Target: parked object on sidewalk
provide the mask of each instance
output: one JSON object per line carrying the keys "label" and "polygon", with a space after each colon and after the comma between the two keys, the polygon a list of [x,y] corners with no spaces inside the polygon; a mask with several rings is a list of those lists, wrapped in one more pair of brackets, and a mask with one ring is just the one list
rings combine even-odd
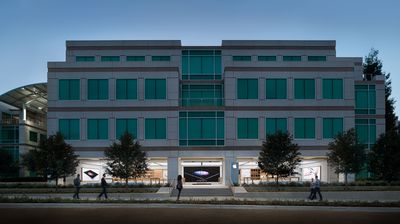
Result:
{"label": "parked object on sidewalk", "polygon": [[103,176],[101,180],[101,183],[102,191],[98,197],[100,199],[102,196],[103,194],[107,200],[108,198],[107,194],[106,189],[108,185],[105,179],[105,174],[103,174]]}

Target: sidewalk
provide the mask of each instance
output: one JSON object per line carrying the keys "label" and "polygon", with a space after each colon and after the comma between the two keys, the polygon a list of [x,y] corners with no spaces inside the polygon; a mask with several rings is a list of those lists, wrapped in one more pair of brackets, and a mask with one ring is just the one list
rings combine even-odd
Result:
{"label": "sidewalk", "polygon": [[[239,193],[234,196],[199,196],[181,197],[181,200],[223,200],[227,199],[230,200],[234,199],[239,200],[248,200],[252,201],[257,200],[283,200],[296,201],[306,200],[308,196],[308,192],[249,192],[247,193]],[[400,201],[400,191],[351,191],[349,192],[322,192],[324,200],[333,201],[380,201],[385,202],[396,201]],[[172,197],[167,193],[109,193],[108,195],[109,199],[134,200],[175,200],[177,197]],[[69,193],[53,193],[49,194],[0,194],[0,196],[7,197],[18,197],[41,198],[54,198],[71,199],[73,194]],[[96,200],[98,195],[97,193],[81,193],[79,198],[83,199]]]}

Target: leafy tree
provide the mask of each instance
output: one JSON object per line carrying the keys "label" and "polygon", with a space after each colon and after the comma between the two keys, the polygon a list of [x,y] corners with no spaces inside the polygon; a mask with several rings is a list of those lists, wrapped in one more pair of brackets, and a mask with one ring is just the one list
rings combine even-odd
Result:
{"label": "leafy tree", "polygon": [[47,177],[51,180],[56,179],[56,190],[58,185],[58,179],[73,175],[76,173],[76,168],[79,164],[78,157],[74,152],[70,145],[65,143],[64,139],[61,133],[57,132],[56,134],[48,137],[48,138],[41,141],[38,148],[30,151],[23,156],[23,164],[31,171],[35,171],[39,175]]}
{"label": "leafy tree", "polygon": [[390,97],[392,91],[391,84],[390,73],[386,74],[382,69],[383,65],[382,61],[378,57],[379,51],[372,48],[370,52],[364,59],[363,68],[363,72],[369,81],[374,77],[378,75],[385,75],[385,114],[386,132],[393,130],[397,130],[398,128],[397,121],[397,117],[394,111],[394,105],[395,101],[394,98]]}
{"label": "leafy tree", "polygon": [[18,171],[18,163],[14,161],[11,155],[7,152],[1,148],[0,149],[0,176],[12,176],[12,175],[17,173]]}
{"label": "leafy tree", "polygon": [[292,142],[293,140],[292,136],[288,132],[284,133],[279,131],[274,134],[266,136],[266,139],[263,143],[262,147],[263,147],[258,159],[259,160],[258,165],[262,171],[275,176],[276,180],[276,187],[279,188],[279,177],[286,177],[293,174],[295,169],[297,165],[301,162],[299,149],[298,145]]}
{"label": "leafy tree", "polygon": [[109,168],[106,169],[107,173],[113,176],[124,179],[127,186],[128,184],[128,178],[137,178],[143,176],[146,172],[148,170],[146,160],[146,156],[145,152],[141,151],[140,144],[136,141],[132,135],[126,132],[119,138],[119,143],[115,142],[108,148],[106,149],[104,153],[107,160],[107,164]]}
{"label": "leafy tree", "polygon": [[355,129],[349,129],[348,131],[340,133],[334,138],[334,141],[329,143],[329,147],[330,153],[328,153],[328,162],[335,167],[335,172],[339,174],[340,173],[344,173],[345,177],[345,186],[347,186],[347,175],[350,173],[356,173],[362,170],[365,160],[365,146],[361,144],[358,139],[356,134]]}
{"label": "leafy tree", "polygon": [[375,177],[389,182],[393,181],[400,180],[400,165],[400,134],[396,131],[392,130],[383,134],[381,134],[376,143],[373,147],[368,155],[368,163],[369,171],[373,173]]}

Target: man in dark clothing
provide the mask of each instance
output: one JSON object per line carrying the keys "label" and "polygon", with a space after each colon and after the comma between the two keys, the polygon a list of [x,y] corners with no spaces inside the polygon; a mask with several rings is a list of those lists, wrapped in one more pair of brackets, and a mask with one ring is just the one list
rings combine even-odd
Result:
{"label": "man in dark clothing", "polygon": [[74,179],[75,193],[73,196],[74,199],[80,199],[79,197],[80,185],[81,181],[80,178],[80,174],[77,174],[76,178]]}
{"label": "man in dark clothing", "polygon": [[108,185],[105,179],[105,174],[103,174],[103,176],[101,180],[101,183],[102,191],[98,197],[99,200],[104,193],[105,199],[108,199],[107,192],[106,193],[106,188]]}
{"label": "man in dark clothing", "polygon": [[313,198],[315,195],[315,183],[313,178],[311,178],[310,187],[310,195],[308,197],[309,200],[313,200],[315,198]]}

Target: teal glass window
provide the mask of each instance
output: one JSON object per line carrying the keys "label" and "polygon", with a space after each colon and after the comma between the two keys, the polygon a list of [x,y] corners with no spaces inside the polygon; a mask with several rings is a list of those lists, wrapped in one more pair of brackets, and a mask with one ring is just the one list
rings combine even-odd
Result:
{"label": "teal glass window", "polygon": [[258,80],[256,79],[237,79],[237,98],[240,99],[258,99]]}
{"label": "teal glass window", "polygon": [[266,79],[266,99],[286,99],[287,97],[287,83],[286,79]]}
{"label": "teal glass window", "polygon": [[166,139],[166,119],[164,118],[146,118],[145,121],[145,139]]}
{"label": "teal glass window", "polygon": [[182,85],[181,92],[181,105],[184,106],[222,106],[223,104],[223,90],[222,85]]}
{"label": "teal glass window", "polygon": [[221,66],[221,51],[217,50],[183,50],[182,53],[182,80],[193,79],[191,80],[201,79],[206,80],[221,79],[221,73],[222,75]]}
{"label": "teal glass window", "polygon": [[232,56],[232,60],[235,61],[251,61],[251,56]]}
{"label": "teal glass window", "polygon": [[258,61],[276,61],[276,56],[258,56]]}
{"label": "teal glass window", "polygon": [[328,138],[333,138],[337,135],[343,132],[343,118],[323,118],[323,138],[327,139]]}
{"label": "teal glass window", "polygon": [[137,138],[137,119],[130,118],[128,119],[116,119],[116,138],[118,139],[126,132],[130,133],[136,140]]}
{"label": "teal glass window", "polygon": [[108,95],[108,90],[109,92],[108,85],[108,80],[106,79],[89,79],[88,82],[88,100],[107,100],[109,96]]}
{"label": "teal glass window", "polygon": [[32,142],[38,142],[38,133],[33,131],[29,131],[29,140]]}
{"label": "teal glass window", "polygon": [[137,99],[137,80],[135,79],[117,79],[116,82],[116,98],[117,100],[128,99]]}
{"label": "teal glass window", "polygon": [[308,61],[326,61],[326,56],[308,56]]}
{"label": "teal glass window", "polygon": [[166,99],[166,80],[164,79],[146,79],[145,82],[145,99]]}
{"label": "teal glass window", "polygon": [[95,56],[76,56],[76,62],[94,62],[95,60]]}
{"label": "teal glass window", "polygon": [[59,119],[59,131],[63,136],[65,140],[79,140],[80,138],[80,123],[79,119]]}
{"label": "teal glass window", "polygon": [[126,61],[145,61],[145,56],[127,56],[126,59]]}
{"label": "teal glass window", "polygon": [[258,118],[238,118],[237,121],[237,135],[238,139],[258,139]]}
{"label": "teal glass window", "polygon": [[315,99],[315,80],[313,79],[295,79],[295,99]]}
{"label": "teal glass window", "polygon": [[355,119],[355,127],[358,139],[360,143],[365,145],[370,150],[375,143],[376,141],[376,120],[374,119]]}
{"label": "teal glass window", "polygon": [[298,139],[311,139],[315,138],[315,118],[295,118],[295,138]]}
{"label": "teal glass window", "polygon": [[210,111],[204,111],[202,112],[180,112],[179,119],[179,142],[180,146],[202,146],[213,145],[215,146],[224,145],[224,112]]}
{"label": "teal glass window", "polygon": [[323,79],[323,98],[326,99],[343,99],[343,80],[341,79]]}
{"label": "teal glass window", "polygon": [[283,61],[301,61],[301,56],[283,56]]}
{"label": "teal glass window", "polygon": [[355,113],[358,114],[375,114],[376,112],[376,96],[375,85],[355,85]]}
{"label": "teal glass window", "polygon": [[170,61],[171,60],[170,56],[152,56],[152,61]]}
{"label": "teal glass window", "polygon": [[104,140],[108,139],[108,119],[88,119],[87,122],[87,138],[90,140]]}
{"label": "teal glass window", "polygon": [[104,62],[116,62],[120,61],[120,56],[101,56],[101,61]]}
{"label": "teal glass window", "polygon": [[266,135],[270,135],[274,134],[278,131],[285,132],[283,133],[287,132],[287,118],[266,118]]}
{"label": "teal glass window", "polygon": [[59,82],[59,100],[79,100],[80,98],[80,80],[78,79],[60,79]]}

